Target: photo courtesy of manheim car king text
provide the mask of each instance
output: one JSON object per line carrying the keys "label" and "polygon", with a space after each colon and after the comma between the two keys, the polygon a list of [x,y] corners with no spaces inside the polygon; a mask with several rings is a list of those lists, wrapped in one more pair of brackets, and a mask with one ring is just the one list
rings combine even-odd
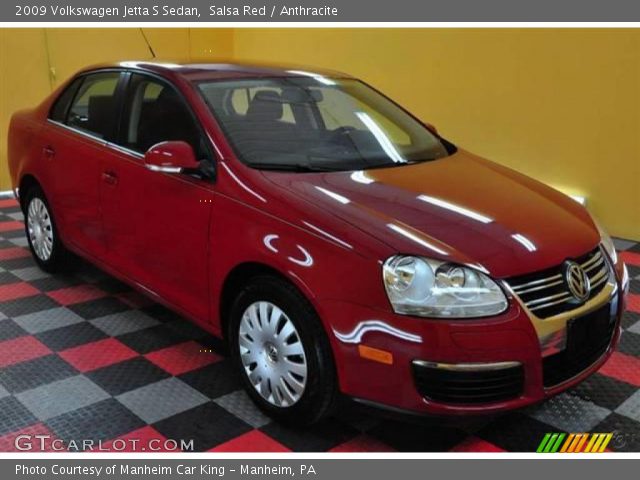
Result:
{"label": "photo courtesy of manheim car king text", "polygon": [[160,1],[20,0],[0,6],[0,478],[19,479],[233,478],[414,478],[476,475],[535,478],[621,475],[640,458],[640,8],[619,0],[528,3],[502,0],[437,2],[329,0]]}

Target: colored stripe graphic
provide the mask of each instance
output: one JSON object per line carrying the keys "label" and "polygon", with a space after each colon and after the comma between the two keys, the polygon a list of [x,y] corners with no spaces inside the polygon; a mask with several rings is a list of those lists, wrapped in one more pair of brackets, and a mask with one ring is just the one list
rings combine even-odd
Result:
{"label": "colored stripe graphic", "polygon": [[571,433],[567,438],[560,451],[560,453],[566,453],[572,443],[573,442],[576,435],[577,434]]}
{"label": "colored stripe graphic", "polygon": [[599,453],[603,453],[611,440],[613,435],[612,433],[607,433],[609,434],[606,434],[605,438],[602,443],[598,452]]}
{"label": "colored stripe graphic", "polygon": [[551,433],[547,433],[543,438],[536,451],[538,453],[543,453],[544,451],[544,449],[551,436]]}
{"label": "colored stripe graphic", "polygon": [[569,434],[557,432],[553,432],[545,434],[536,451],[538,453],[603,453],[614,435],[611,433],[595,433],[591,434],[585,433],[571,433]]}

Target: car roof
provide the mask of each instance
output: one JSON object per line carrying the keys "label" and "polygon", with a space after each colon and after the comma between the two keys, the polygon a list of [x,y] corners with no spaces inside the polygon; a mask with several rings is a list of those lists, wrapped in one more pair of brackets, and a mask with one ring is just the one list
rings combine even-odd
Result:
{"label": "car roof", "polygon": [[341,72],[325,69],[295,65],[274,65],[254,63],[220,62],[213,63],[209,60],[201,61],[191,60],[187,61],[163,60],[142,60],[138,61],[132,60],[96,65],[84,69],[82,73],[108,68],[122,68],[145,71],[169,77],[174,76],[180,76],[192,81],[196,81],[241,78],[288,77],[316,77],[351,78],[351,76]]}

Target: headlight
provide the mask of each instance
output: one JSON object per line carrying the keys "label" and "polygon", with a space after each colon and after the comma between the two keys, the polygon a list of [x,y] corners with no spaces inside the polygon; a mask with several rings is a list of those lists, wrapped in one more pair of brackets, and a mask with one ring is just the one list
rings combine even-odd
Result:
{"label": "headlight", "polygon": [[612,239],[602,226],[599,221],[592,217],[593,220],[599,232],[601,240],[601,244],[609,256],[614,266],[617,262],[617,254],[615,246]]}
{"label": "headlight", "polygon": [[390,258],[383,264],[383,280],[388,297],[396,313],[438,318],[464,318],[496,315],[506,310],[508,304],[504,293],[496,283],[486,275],[476,270],[455,264],[418,257],[398,255]]}

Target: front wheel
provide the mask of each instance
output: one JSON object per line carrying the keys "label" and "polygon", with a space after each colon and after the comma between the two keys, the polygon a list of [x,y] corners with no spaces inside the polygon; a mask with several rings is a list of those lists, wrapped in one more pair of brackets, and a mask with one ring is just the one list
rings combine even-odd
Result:
{"label": "front wheel", "polygon": [[25,230],[31,252],[38,266],[44,271],[52,273],[60,270],[63,266],[68,253],[59,237],[50,206],[41,188],[34,186],[27,191],[25,202]]}
{"label": "front wheel", "polygon": [[335,402],[336,392],[336,382],[335,369],[328,340],[319,318],[310,304],[294,286],[276,277],[264,276],[253,279],[238,295],[232,307],[228,336],[235,365],[243,379],[245,388],[252,399],[265,413],[284,423],[299,425],[310,425],[329,415]]}

